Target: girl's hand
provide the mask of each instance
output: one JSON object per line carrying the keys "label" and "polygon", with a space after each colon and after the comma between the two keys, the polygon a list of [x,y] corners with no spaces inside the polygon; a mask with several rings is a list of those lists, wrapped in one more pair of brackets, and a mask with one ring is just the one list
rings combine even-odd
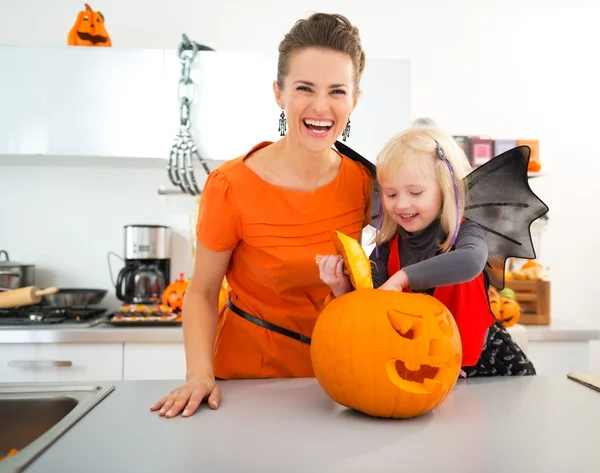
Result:
{"label": "girl's hand", "polygon": [[403,270],[400,270],[393,275],[381,286],[377,289],[388,290],[393,290],[401,292],[409,286],[409,282],[408,278],[406,274]]}
{"label": "girl's hand", "polygon": [[352,290],[352,285],[349,279],[343,274],[343,259],[341,255],[327,255],[322,257],[319,263],[319,275],[321,280],[331,288],[334,295],[338,297]]}

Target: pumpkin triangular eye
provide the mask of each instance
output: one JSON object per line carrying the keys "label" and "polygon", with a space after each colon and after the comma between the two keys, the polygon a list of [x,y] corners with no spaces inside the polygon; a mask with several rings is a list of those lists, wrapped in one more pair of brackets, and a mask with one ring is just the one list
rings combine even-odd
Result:
{"label": "pumpkin triangular eye", "polygon": [[412,340],[421,336],[425,328],[423,320],[397,310],[392,311],[387,311],[387,316],[391,326],[401,337]]}

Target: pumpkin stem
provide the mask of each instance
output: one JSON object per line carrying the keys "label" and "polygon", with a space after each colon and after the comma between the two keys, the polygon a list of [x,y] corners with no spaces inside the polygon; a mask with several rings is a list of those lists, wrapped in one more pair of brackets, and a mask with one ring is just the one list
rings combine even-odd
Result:
{"label": "pumpkin stem", "polygon": [[84,3],[85,7],[86,7],[86,11],[93,11],[90,6],[86,3]]}

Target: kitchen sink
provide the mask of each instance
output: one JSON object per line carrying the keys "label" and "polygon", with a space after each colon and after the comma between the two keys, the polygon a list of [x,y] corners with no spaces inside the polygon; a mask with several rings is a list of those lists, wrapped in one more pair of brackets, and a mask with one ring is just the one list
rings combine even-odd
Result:
{"label": "kitchen sink", "polygon": [[[0,457],[5,457],[0,463],[0,472],[15,473],[20,472],[69,429],[114,390],[114,386],[109,384],[82,385],[61,383],[30,383],[24,384],[0,383]],[[18,453],[10,457],[6,457],[11,449],[17,449]]]}

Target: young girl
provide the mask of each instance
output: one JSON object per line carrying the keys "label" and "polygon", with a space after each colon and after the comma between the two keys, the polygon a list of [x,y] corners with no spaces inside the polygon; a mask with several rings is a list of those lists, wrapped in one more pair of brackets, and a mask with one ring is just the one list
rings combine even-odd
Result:
{"label": "young girl", "polygon": [[[399,134],[390,140],[378,156],[376,165],[383,213],[375,239],[376,246],[369,258],[375,263],[372,273],[374,286],[379,289],[417,292],[424,292],[435,297],[445,304],[454,316],[460,333],[463,347],[463,370],[466,376],[535,375],[535,368],[501,324],[492,315],[487,294],[489,284],[484,271],[489,254],[483,229],[475,223],[463,218],[466,196],[464,179],[471,170],[465,155],[452,137],[435,128],[413,128]],[[353,289],[349,281],[343,274],[341,256],[324,257],[320,263],[320,276],[336,297]]]}

